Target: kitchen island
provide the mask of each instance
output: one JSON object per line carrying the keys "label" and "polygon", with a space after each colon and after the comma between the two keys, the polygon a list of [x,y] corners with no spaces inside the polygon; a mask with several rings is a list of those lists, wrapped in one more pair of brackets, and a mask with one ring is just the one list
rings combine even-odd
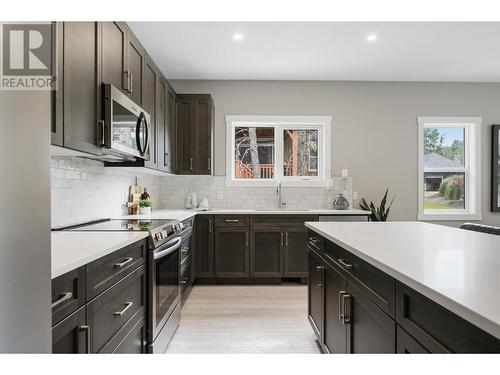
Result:
{"label": "kitchen island", "polygon": [[309,261],[309,319],[323,350],[331,352],[500,352],[500,300],[497,295],[500,288],[500,237],[443,226],[417,222],[366,223],[307,222]]}

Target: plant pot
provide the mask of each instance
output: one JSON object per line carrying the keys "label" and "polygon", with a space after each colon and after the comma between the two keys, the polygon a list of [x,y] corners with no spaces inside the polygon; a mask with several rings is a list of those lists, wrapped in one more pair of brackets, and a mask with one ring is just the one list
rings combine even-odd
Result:
{"label": "plant pot", "polygon": [[139,213],[142,215],[146,215],[150,216],[151,214],[151,207],[140,207],[139,209]]}

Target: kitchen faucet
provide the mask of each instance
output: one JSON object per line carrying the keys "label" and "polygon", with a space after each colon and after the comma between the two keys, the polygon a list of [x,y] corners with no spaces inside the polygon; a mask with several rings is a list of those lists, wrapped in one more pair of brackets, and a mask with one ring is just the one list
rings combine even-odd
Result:
{"label": "kitchen faucet", "polygon": [[278,199],[279,209],[281,209],[285,208],[286,204],[286,202],[283,202],[282,197],[282,188],[281,181],[278,181],[277,186],[276,192],[278,196]]}

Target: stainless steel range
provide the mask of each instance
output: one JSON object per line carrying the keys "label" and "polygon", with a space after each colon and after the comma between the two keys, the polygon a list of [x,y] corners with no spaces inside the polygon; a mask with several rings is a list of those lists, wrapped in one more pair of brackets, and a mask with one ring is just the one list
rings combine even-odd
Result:
{"label": "stainless steel range", "polygon": [[181,298],[181,244],[183,240],[183,224],[176,220],[106,220],[65,228],[65,230],[88,231],[149,231],[148,245],[149,249],[148,256],[148,303],[148,320],[147,325],[148,353],[164,353],[180,322]]}

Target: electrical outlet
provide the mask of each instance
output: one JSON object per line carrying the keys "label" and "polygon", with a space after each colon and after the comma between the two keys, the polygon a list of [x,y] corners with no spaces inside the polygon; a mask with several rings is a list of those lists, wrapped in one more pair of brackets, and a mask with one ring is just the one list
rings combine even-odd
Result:
{"label": "electrical outlet", "polygon": [[223,191],[218,191],[217,194],[217,199],[219,200],[223,200]]}
{"label": "electrical outlet", "polygon": [[353,192],[352,196],[353,200],[357,200],[358,198],[358,193],[357,191],[353,191]]}

